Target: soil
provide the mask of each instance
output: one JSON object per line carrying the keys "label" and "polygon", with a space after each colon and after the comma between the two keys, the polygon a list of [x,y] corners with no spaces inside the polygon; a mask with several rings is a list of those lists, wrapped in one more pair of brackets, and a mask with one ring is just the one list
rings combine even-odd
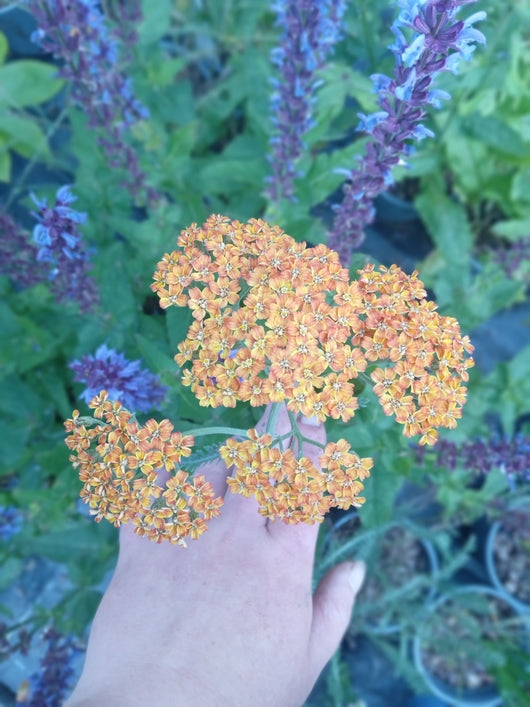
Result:
{"label": "soil", "polygon": [[507,640],[514,644],[518,644],[517,624],[509,621],[514,618],[514,609],[500,598],[491,595],[468,592],[448,600],[439,607],[430,624],[430,632],[425,631],[422,646],[422,659],[426,670],[443,683],[451,686],[456,692],[465,691],[476,691],[494,686],[495,680],[488,665],[488,655],[492,665],[498,661]]}
{"label": "soil", "polygon": [[499,579],[509,594],[524,603],[530,604],[530,538],[500,525],[494,541],[493,554],[496,569]]}
{"label": "soil", "polygon": [[[359,596],[358,607],[367,607],[366,624],[374,630],[392,631],[397,630],[407,618],[411,618],[416,614],[418,607],[424,604],[430,589],[428,581],[424,584],[416,584],[407,589],[407,585],[415,578],[430,575],[432,570],[431,563],[425,547],[412,531],[403,526],[396,526],[389,529],[379,540],[369,559],[366,579]],[[355,621],[346,639],[355,642],[355,635],[359,627],[359,622]],[[393,600],[385,601],[389,593],[404,591]]]}

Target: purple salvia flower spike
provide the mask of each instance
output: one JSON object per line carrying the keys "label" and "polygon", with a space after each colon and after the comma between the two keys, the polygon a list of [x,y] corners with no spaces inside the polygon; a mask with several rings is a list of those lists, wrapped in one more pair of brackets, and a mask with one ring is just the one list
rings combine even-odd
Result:
{"label": "purple salvia flower spike", "polygon": [[49,264],[48,278],[52,292],[59,302],[71,299],[78,301],[82,311],[89,311],[98,301],[96,284],[89,274],[90,263],[82,241],[82,234],[77,227],[86,221],[86,214],[78,212],[69,206],[75,199],[69,187],[61,187],[57,192],[55,205],[48,208],[46,199],[40,199],[32,194],[31,198],[38,207],[38,211],[32,214],[38,221],[33,232],[33,238],[39,248],[36,254],[36,261]]}
{"label": "purple salvia flower spike", "polygon": [[[477,0],[398,0],[399,13],[391,28],[394,35],[394,41],[390,48],[395,57],[396,66],[393,78],[378,74],[373,75],[372,80],[381,111],[376,112],[373,117],[361,115],[360,130],[372,136],[372,142],[368,144],[365,155],[351,172],[343,188],[344,196],[342,203],[335,208],[334,223],[329,234],[328,245],[339,253],[344,266],[348,266],[354,249],[359,247],[364,239],[364,229],[374,217],[373,200],[391,181],[391,168],[398,163],[404,163],[403,156],[411,153],[409,140],[420,140],[434,135],[421,123],[430,104],[437,108],[450,97],[446,92],[431,88],[434,80],[441,71],[456,71],[459,61],[469,59],[477,43],[484,43],[484,36],[472,26],[486,17],[485,11],[477,12],[464,21],[455,19],[461,7]],[[415,33],[409,41],[402,29],[406,27]],[[383,111],[388,115],[382,120]]]}
{"label": "purple salvia flower spike", "polygon": [[[19,288],[26,288],[46,281],[48,272],[47,268],[41,264],[38,258],[39,249],[31,240],[31,236],[20,228],[15,222],[10,215],[0,212],[0,275],[4,275],[11,279],[14,285]],[[50,239],[45,227],[38,237],[42,240],[42,245],[46,245]]]}
{"label": "purple salvia flower spike", "polygon": [[60,75],[70,83],[73,102],[82,109],[87,116],[89,126],[99,131],[98,140],[104,151],[110,166],[123,170],[126,176],[123,184],[135,199],[142,201],[146,198],[152,205],[161,197],[147,183],[147,178],[140,166],[136,152],[129,143],[130,127],[149,116],[147,109],[135,98],[130,80],[117,65],[120,53],[129,54],[136,35],[130,24],[141,16],[138,0],[116,3],[119,16],[114,29],[110,29],[98,3],[91,0],[26,0],[26,5],[35,18],[39,27],[32,37],[34,41],[61,61]]}
{"label": "purple salvia flower spike", "polygon": [[302,138],[314,124],[312,113],[316,90],[320,82],[316,79],[316,72],[323,66],[325,59],[338,39],[340,24],[346,5],[345,0],[279,0],[272,5],[277,17],[276,23],[283,31],[280,45],[272,50],[270,55],[271,61],[278,69],[279,78],[271,81],[274,90],[271,97],[270,109],[273,131],[270,141],[271,152],[269,158],[272,173],[266,180],[266,193],[271,200],[278,201],[283,198],[294,200],[294,179],[303,175],[296,163],[306,149]]}
{"label": "purple salvia flower spike", "polygon": [[74,380],[86,384],[86,388],[80,396],[87,403],[103,390],[107,390],[109,399],[120,401],[124,407],[134,412],[147,412],[151,409],[157,407],[163,402],[168,390],[166,386],[162,385],[158,376],[143,368],[140,360],[130,361],[121,354],[103,344],[99,347],[94,355],[87,355],[78,360],[74,360],[70,365],[75,375]]}
{"label": "purple salvia flower spike", "polygon": [[46,651],[41,659],[39,669],[29,677],[29,696],[19,704],[29,707],[58,707],[63,704],[65,700],[71,692],[76,675],[74,665],[76,657],[80,655],[82,651],[73,637],[62,634],[52,627],[48,627],[44,632],[43,636],[46,646]]}

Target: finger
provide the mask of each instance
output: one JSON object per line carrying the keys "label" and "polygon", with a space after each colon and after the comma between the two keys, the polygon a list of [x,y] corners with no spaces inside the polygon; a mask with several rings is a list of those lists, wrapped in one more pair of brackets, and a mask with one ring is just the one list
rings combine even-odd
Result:
{"label": "finger", "polygon": [[310,665],[314,674],[318,675],[336,650],[350,622],[353,605],[363,583],[365,574],[365,565],[361,562],[339,564],[327,573],[318,586],[313,598],[313,620],[311,630],[309,649],[309,655]]}

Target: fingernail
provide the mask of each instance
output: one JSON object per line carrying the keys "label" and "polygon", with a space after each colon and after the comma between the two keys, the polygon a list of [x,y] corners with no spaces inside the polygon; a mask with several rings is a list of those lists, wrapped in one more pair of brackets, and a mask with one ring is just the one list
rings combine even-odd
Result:
{"label": "fingernail", "polygon": [[303,424],[314,427],[318,427],[321,424],[317,417],[313,416],[311,417],[301,416],[301,420],[300,420]]}
{"label": "fingernail", "polygon": [[362,586],[365,577],[366,571],[366,567],[363,561],[356,561],[353,566],[350,572],[349,579],[350,584],[355,594],[359,592]]}

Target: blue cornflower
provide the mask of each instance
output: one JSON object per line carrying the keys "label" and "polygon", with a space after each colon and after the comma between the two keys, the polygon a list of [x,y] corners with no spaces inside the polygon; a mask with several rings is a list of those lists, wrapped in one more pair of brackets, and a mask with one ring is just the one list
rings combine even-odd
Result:
{"label": "blue cornflower", "polygon": [[294,199],[294,178],[303,176],[297,164],[305,149],[303,137],[314,124],[312,114],[317,84],[316,73],[323,65],[326,57],[337,42],[341,20],[346,6],[344,0],[277,0],[272,6],[276,14],[276,25],[283,30],[280,44],[271,51],[270,57],[278,72],[278,77],[271,82],[273,87],[270,103],[270,112],[273,129],[270,141],[271,151],[269,158],[272,174],[266,178],[266,193],[271,200]]}
{"label": "blue cornflower", "polygon": [[98,2],[91,0],[26,0],[28,8],[38,22],[38,29],[33,35],[34,41],[61,61],[60,75],[70,83],[72,100],[83,110],[87,117],[89,127],[94,128],[100,132],[98,139],[105,152],[110,166],[124,170],[126,176],[125,185],[133,196],[142,198],[146,196],[151,203],[157,200],[158,196],[152,188],[147,185],[146,176],[140,166],[136,152],[128,142],[128,133],[133,125],[148,117],[148,111],[133,94],[132,83],[119,67],[118,60],[123,51],[127,52],[136,35],[129,26],[141,16],[138,0],[131,0],[126,3],[119,3],[120,16],[116,20],[115,27],[111,30]]}
{"label": "blue cornflower", "polygon": [[19,533],[23,524],[23,514],[18,508],[10,506],[0,506],[0,540],[7,541]]}
{"label": "blue cornflower", "polygon": [[[468,60],[478,43],[485,43],[485,37],[472,25],[486,17],[486,12],[478,12],[462,22],[456,18],[461,7],[477,0],[396,0],[401,12],[391,27],[395,39],[390,48],[394,55],[396,66],[393,78],[378,74],[371,77],[381,110],[371,116],[361,115],[360,130],[372,136],[365,155],[351,172],[343,188],[345,198],[337,208],[332,229],[329,235],[329,246],[339,252],[345,265],[349,264],[352,251],[361,245],[364,238],[364,228],[374,218],[373,199],[391,183],[391,170],[398,163],[404,163],[403,156],[410,152],[410,141],[434,136],[422,123],[429,105],[439,108],[442,100],[451,98],[446,92],[431,88],[434,80],[441,71],[456,71],[460,60]],[[408,40],[403,30],[413,34]]]}
{"label": "blue cornflower", "polygon": [[88,385],[80,397],[87,403],[103,390],[107,390],[109,399],[121,402],[124,407],[135,412],[146,412],[160,405],[165,398],[168,388],[162,385],[158,376],[143,368],[140,360],[130,361],[123,354],[119,353],[103,344],[99,347],[94,355],[85,355],[79,360],[74,361],[69,365],[75,374],[74,380]]}
{"label": "blue cornflower", "polygon": [[32,194],[31,198],[38,208],[32,215],[40,222],[34,227],[33,238],[38,247],[37,262],[47,263],[51,290],[59,300],[73,299],[78,301],[83,311],[89,311],[98,300],[96,285],[88,273],[90,265],[79,228],[86,220],[86,214],[73,209],[70,204],[77,199],[66,185],[57,190],[55,206],[49,207],[46,199],[40,199]]}

